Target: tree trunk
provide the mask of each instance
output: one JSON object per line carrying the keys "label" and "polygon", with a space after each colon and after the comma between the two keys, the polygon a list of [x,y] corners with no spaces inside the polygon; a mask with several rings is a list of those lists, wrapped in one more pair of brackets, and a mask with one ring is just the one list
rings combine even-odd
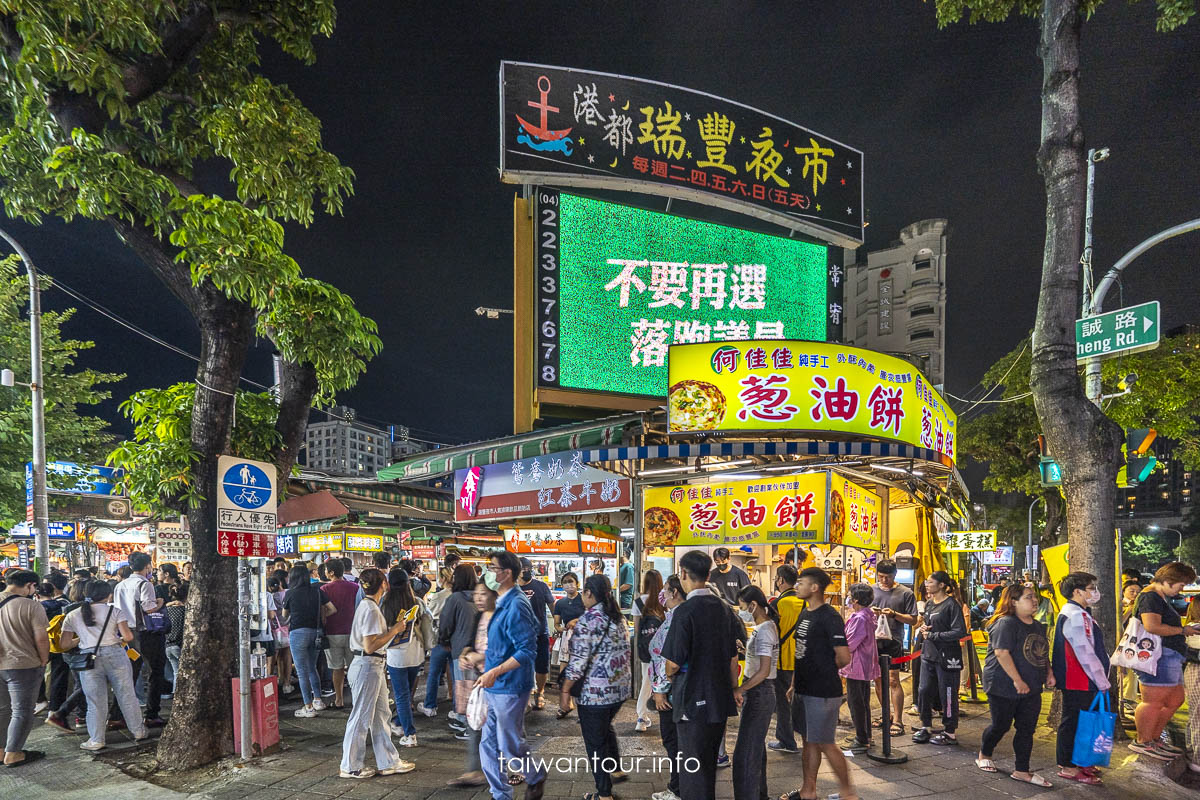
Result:
{"label": "tree trunk", "polygon": [[192,446],[200,456],[192,470],[192,479],[205,500],[187,511],[193,550],[193,575],[180,664],[170,719],[158,746],[158,762],[170,769],[186,769],[204,764],[233,751],[231,677],[236,674],[237,586],[235,558],[218,556],[215,502],[218,490],[217,458],[228,451],[232,427],[234,396],[254,332],[254,313],[247,304],[231,300],[207,283],[193,290],[202,343],[192,421]]}
{"label": "tree trunk", "polygon": [[[1116,473],[1120,463],[1120,429],[1084,397],[1075,357],[1075,324],[1079,285],[1079,263],[1084,208],[1086,159],[1079,104],[1079,47],[1082,18],[1079,0],[1044,0],[1039,51],[1043,66],[1041,142],[1037,157],[1046,192],[1046,226],[1041,285],[1033,339],[1031,381],[1036,410],[1051,450],[1062,463],[1067,507],[1069,567],[1101,576],[1101,589],[1110,599],[1115,565],[1114,503]],[[1116,635],[1116,603],[1105,602],[1093,612],[1111,643]]]}

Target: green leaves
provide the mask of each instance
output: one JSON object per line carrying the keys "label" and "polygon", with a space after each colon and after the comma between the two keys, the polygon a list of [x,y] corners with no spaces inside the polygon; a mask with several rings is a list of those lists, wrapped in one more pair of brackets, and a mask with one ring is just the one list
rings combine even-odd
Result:
{"label": "green leaves", "polygon": [[[939,28],[958,22],[967,14],[971,25],[981,21],[998,22],[1007,19],[1014,14],[1033,18],[1040,14],[1042,4],[1040,0],[934,0]],[[1157,12],[1156,29],[1161,32],[1172,31],[1186,23],[1197,12],[1197,0],[1155,0]],[[1080,10],[1085,19],[1089,19],[1104,0],[1080,0]],[[1139,0],[1127,0],[1132,5]]]}

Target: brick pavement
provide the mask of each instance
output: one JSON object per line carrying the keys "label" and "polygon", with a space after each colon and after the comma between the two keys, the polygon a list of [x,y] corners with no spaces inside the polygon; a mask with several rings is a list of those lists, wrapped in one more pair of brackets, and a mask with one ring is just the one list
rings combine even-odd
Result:
{"label": "brick pavement", "polygon": [[[232,758],[199,776],[188,792],[176,791],[132,777],[112,766],[114,761],[129,760],[140,751],[123,731],[109,735],[110,748],[96,756],[77,749],[84,737],[67,735],[47,726],[37,726],[29,747],[48,751],[48,759],[23,769],[0,769],[0,798],[75,800],[83,798],[230,800],[277,800],[342,797],[358,800],[487,800],[489,792],[447,788],[444,782],[462,772],[463,743],[453,738],[442,716],[417,719],[419,746],[402,754],[419,765],[414,773],[355,781],[337,778],[345,713],[328,711],[313,719],[297,719],[290,715],[295,704],[285,704],[281,725],[285,748],[244,765]],[[909,756],[909,762],[894,766],[879,765],[861,756],[850,758],[852,776],[862,800],[893,800],[926,797],[1002,800],[1006,798],[1157,798],[1200,798],[1200,792],[1169,782],[1160,763],[1135,758],[1119,745],[1103,787],[1095,789],[1054,778],[1054,732],[1042,727],[1036,740],[1032,766],[1056,785],[1049,791],[1013,781],[1003,772],[1012,765],[1008,739],[999,746],[995,759],[1002,772],[990,775],[976,769],[972,760],[987,718],[986,705],[964,705],[959,736],[964,746],[955,748],[911,744],[907,736],[898,738],[895,746]],[[583,756],[576,717],[558,722],[550,709],[528,715],[527,732],[536,755],[548,758]],[[643,735],[633,732],[634,714],[631,702],[618,717],[617,728],[625,756],[663,753],[656,726]],[[768,757],[768,785],[773,796],[799,786],[800,756],[772,753]],[[580,798],[594,787],[586,771],[551,772],[546,798]],[[665,777],[645,771],[616,786],[616,795],[623,800],[646,800],[666,785]],[[718,775],[718,798],[732,798],[729,769]],[[817,784],[823,798],[837,789],[826,766]],[[731,726],[726,746],[732,753],[737,731]]]}

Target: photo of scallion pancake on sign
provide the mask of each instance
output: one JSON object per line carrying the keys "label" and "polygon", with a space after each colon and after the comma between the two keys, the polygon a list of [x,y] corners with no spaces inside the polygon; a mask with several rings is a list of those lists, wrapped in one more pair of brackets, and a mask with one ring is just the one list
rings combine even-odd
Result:
{"label": "photo of scallion pancake on sign", "polygon": [[829,515],[829,543],[834,544],[840,544],[844,542],[846,522],[845,504],[840,493],[835,490],[830,492]]}
{"label": "photo of scallion pancake on sign", "polygon": [[670,387],[668,399],[668,411],[671,431],[713,430],[718,428],[725,415],[727,407],[726,398],[719,388],[711,383],[695,380],[682,380]]}
{"label": "photo of scallion pancake on sign", "polygon": [[643,517],[643,526],[644,546],[648,548],[659,547],[670,547],[674,545],[680,533],[681,525],[679,517],[673,510],[663,507],[652,507],[645,510]]}

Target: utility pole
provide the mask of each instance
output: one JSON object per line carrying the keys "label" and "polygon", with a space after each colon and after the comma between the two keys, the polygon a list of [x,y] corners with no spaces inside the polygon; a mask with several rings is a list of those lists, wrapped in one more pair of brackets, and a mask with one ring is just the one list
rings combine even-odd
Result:
{"label": "utility pole", "polygon": [[45,404],[42,365],[41,310],[38,276],[34,263],[22,246],[4,230],[0,228],[0,235],[16,252],[22,261],[28,275],[30,299],[31,401],[32,428],[33,530],[35,542],[35,555],[34,570],[40,574],[47,570],[49,565],[48,511],[46,465],[44,408]]}
{"label": "utility pole", "polygon": [[[1081,264],[1083,269],[1082,292],[1082,317],[1087,318],[1097,313],[1098,307],[1095,301],[1092,254],[1094,193],[1095,185],[1095,163],[1107,159],[1110,153],[1109,148],[1102,148],[1098,150],[1093,148],[1088,150],[1086,189],[1086,200],[1083,253],[1081,257]],[[1100,368],[1100,358],[1092,357],[1085,362],[1085,394],[1090,401],[1099,406],[1101,401]],[[1093,363],[1095,367],[1093,376]]]}

